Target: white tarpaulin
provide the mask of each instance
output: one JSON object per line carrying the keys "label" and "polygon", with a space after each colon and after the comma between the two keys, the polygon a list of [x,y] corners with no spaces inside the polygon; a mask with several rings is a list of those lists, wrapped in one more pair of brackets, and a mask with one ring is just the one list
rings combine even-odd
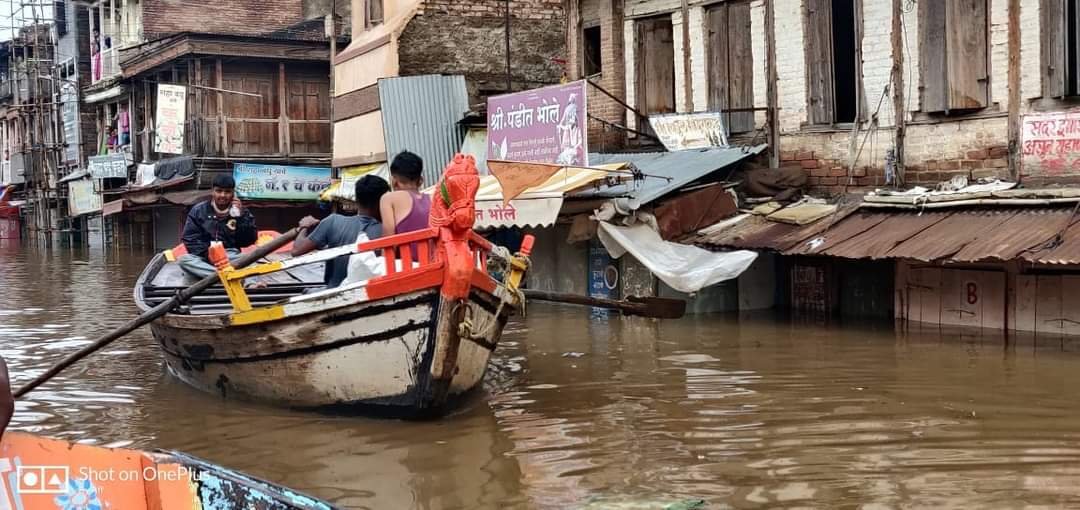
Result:
{"label": "white tarpaulin", "polygon": [[556,197],[512,200],[505,207],[501,198],[496,200],[477,200],[475,229],[483,229],[514,226],[525,227],[546,227],[554,224],[562,207],[563,199],[560,195]]}
{"label": "white tarpaulin", "polygon": [[612,257],[619,258],[629,252],[656,276],[675,290],[686,293],[693,293],[712,285],[736,278],[749,268],[758,255],[753,251],[712,252],[693,246],[664,241],[657,232],[644,224],[627,227],[618,226],[602,221],[598,231],[599,239]]}

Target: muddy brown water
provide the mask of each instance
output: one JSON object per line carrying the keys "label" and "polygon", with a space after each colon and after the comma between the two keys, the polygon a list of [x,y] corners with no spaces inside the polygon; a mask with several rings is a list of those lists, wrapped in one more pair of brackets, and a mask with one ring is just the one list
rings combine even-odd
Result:
{"label": "muddy brown water", "polygon": [[[593,318],[588,309],[533,305],[526,320],[512,322],[497,353],[484,392],[445,420],[418,423],[307,414],[218,399],[189,388],[168,375],[147,331],[138,331],[19,401],[12,429],[105,446],[175,449],[306,492],[346,508],[662,508],[665,504],[700,499],[710,508],[798,507],[837,508],[1070,506],[1080,504],[1080,355],[1073,340],[1051,339],[1005,341],[1001,336],[926,331],[897,333],[892,324],[821,326],[766,315],[697,317],[668,322]],[[19,385],[94,336],[135,316],[131,287],[150,254],[40,248],[0,241],[0,350]]]}

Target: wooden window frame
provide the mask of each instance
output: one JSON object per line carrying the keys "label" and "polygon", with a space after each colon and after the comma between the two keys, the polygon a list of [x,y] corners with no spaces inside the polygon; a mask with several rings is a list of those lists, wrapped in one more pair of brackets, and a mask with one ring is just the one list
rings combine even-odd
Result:
{"label": "wooden window frame", "polygon": [[[985,77],[973,81],[984,81],[985,97],[981,105],[970,106],[961,104],[964,95],[956,91],[950,84],[950,79],[964,79],[970,77],[970,73],[961,72],[957,67],[971,59],[951,58],[949,46],[950,37],[959,37],[964,34],[953,33],[963,24],[949,23],[951,8],[955,3],[969,0],[939,0],[935,2],[918,2],[919,32],[917,36],[920,72],[919,87],[919,114],[930,117],[946,116],[960,117],[984,114],[994,107],[992,84],[992,60],[990,7],[993,0],[982,0],[984,17],[982,49],[984,55]],[[940,19],[944,27],[939,35],[935,33],[928,19]],[[942,79],[940,92],[928,84],[928,79]],[[941,37],[932,50],[928,41],[932,37]]]}
{"label": "wooden window frame", "polygon": [[[854,122],[837,122],[836,95],[835,54],[833,50],[832,27],[832,0],[816,0],[828,6],[828,48],[824,50],[827,54],[823,59],[819,59],[808,35],[813,31],[810,7],[810,2],[815,0],[808,0],[802,4],[802,24],[804,31],[804,58],[807,65],[805,76],[805,86],[807,117],[802,125],[804,129],[828,130],[834,128],[846,129],[856,122],[861,122],[867,119],[865,90],[863,81],[862,42],[864,33],[862,0],[853,0],[854,13],[855,43],[854,51],[855,55],[854,70],[855,75],[856,113]],[[812,63],[820,60],[825,62],[827,81],[822,87],[822,97],[830,103],[820,114],[814,114],[814,77],[810,68]]]}
{"label": "wooden window frame", "polygon": [[[1070,55],[1068,42],[1069,32],[1066,18],[1068,11],[1067,3],[1075,0],[1040,0],[1040,49],[1041,91],[1044,99],[1074,102],[1080,97],[1080,51],[1075,47]],[[1080,32],[1080,2],[1075,2],[1074,14],[1077,18],[1074,22],[1074,31]],[[1068,62],[1071,58],[1074,62],[1076,76],[1069,76],[1068,71]]]}
{"label": "wooden window frame", "polygon": [[[582,48],[581,53],[582,56],[580,70],[582,76],[587,77],[595,77],[602,76],[603,72],[603,28],[598,20],[593,22],[584,23],[581,30],[580,39]],[[594,29],[600,31],[600,40],[598,40],[600,61],[595,63],[597,69],[595,73],[590,73],[587,66],[588,52],[588,47],[586,35],[586,31]]]}
{"label": "wooden window frame", "polygon": [[641,85],[646,73],[645,41],[643,38],[644,24],[664,20],[671,26],[673,38],[671,68],[672,76],[671,85],[673,93],[671,99],[671,113],[677,112],[677,97],[678,91],[675,85],[675,69],[674,40],[675,34],[673,17],[670,13],[637,18],[633,20],[634,31],[633,40],[635,67],[634,81],[635,87],[635,107],[646,117],[638,119],[638,130],[649,135],[654,135],[647,116],[653,114],[649,111],[647,98],[648,88]]}
{"label": "wooden window frame", "polygon": [[[752,4],[750,0],[735,0],[707,5],[705,11],[704,29],[706,36],[706,73],[708,96],[708,110],[719,111],[730,108],[753,108],[755,104],[754,91],[754,72],[752,26],[748,26],[745,30],[733,30],[733,24],[743,21],[752,25]],[[724,125],[729,134],[753,132],[755,126],[754,111],[724,114]],[[742,11],[737,14],[746,18],[732,19],[734,7]],[[738,69],[738,78],[734,77],[733,68],[742,64],[746,66]],[[736,47],[739,42],[743,47]],[[741,55],[742,50],[748,53]],[[750,98],[744,97],[747,92]]]}
{"label": "wooden window frame", "polygon": [[[384,0],[365,0],[364,5],[364,11],[365,29],[370,29],[376,26],[383,24],[385,19],[385,4]],[[377,19],[373,14],[373,8],[377,3],[379,12]]]}

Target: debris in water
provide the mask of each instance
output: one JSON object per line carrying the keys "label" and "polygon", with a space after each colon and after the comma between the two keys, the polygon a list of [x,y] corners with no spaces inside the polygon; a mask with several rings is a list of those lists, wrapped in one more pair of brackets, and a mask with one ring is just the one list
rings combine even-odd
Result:
{"label": "debris in water", "polygon": [[579,358],[585,356],[585,353],[579,352],[567,352],[562,354],[562,357],[567,358]]}

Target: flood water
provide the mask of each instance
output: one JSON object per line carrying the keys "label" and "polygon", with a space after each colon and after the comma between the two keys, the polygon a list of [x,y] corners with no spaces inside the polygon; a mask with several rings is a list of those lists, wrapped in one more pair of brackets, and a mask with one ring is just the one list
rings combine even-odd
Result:
{"label": "flood water", "polygon": [[[895,332],[891,325],[820,326],[767,316],[709,316],[659,323],[642,320],[594,320],[587,309],[532,305],[526,320],[511,323],[494,361],[485,392],[454,415],[439,421],[419,423],[314,415],[228,401],[190,389],[169,376],[147,330],[139,330],[19,401],[11,428],[99,445],[180,450],[294,488],[348,508],[660,508],[669,503],[705,500],[708,508],[797,507],[1014,507],[1080,505],[1080,406],[1074,392],[1080,382],[1080,348],[1061,338],[1011,341],[995,336]],[[43,248],[0,244],[0,349],[18,386],[101,333],[136,316],[131,287],[150,254]]]}

